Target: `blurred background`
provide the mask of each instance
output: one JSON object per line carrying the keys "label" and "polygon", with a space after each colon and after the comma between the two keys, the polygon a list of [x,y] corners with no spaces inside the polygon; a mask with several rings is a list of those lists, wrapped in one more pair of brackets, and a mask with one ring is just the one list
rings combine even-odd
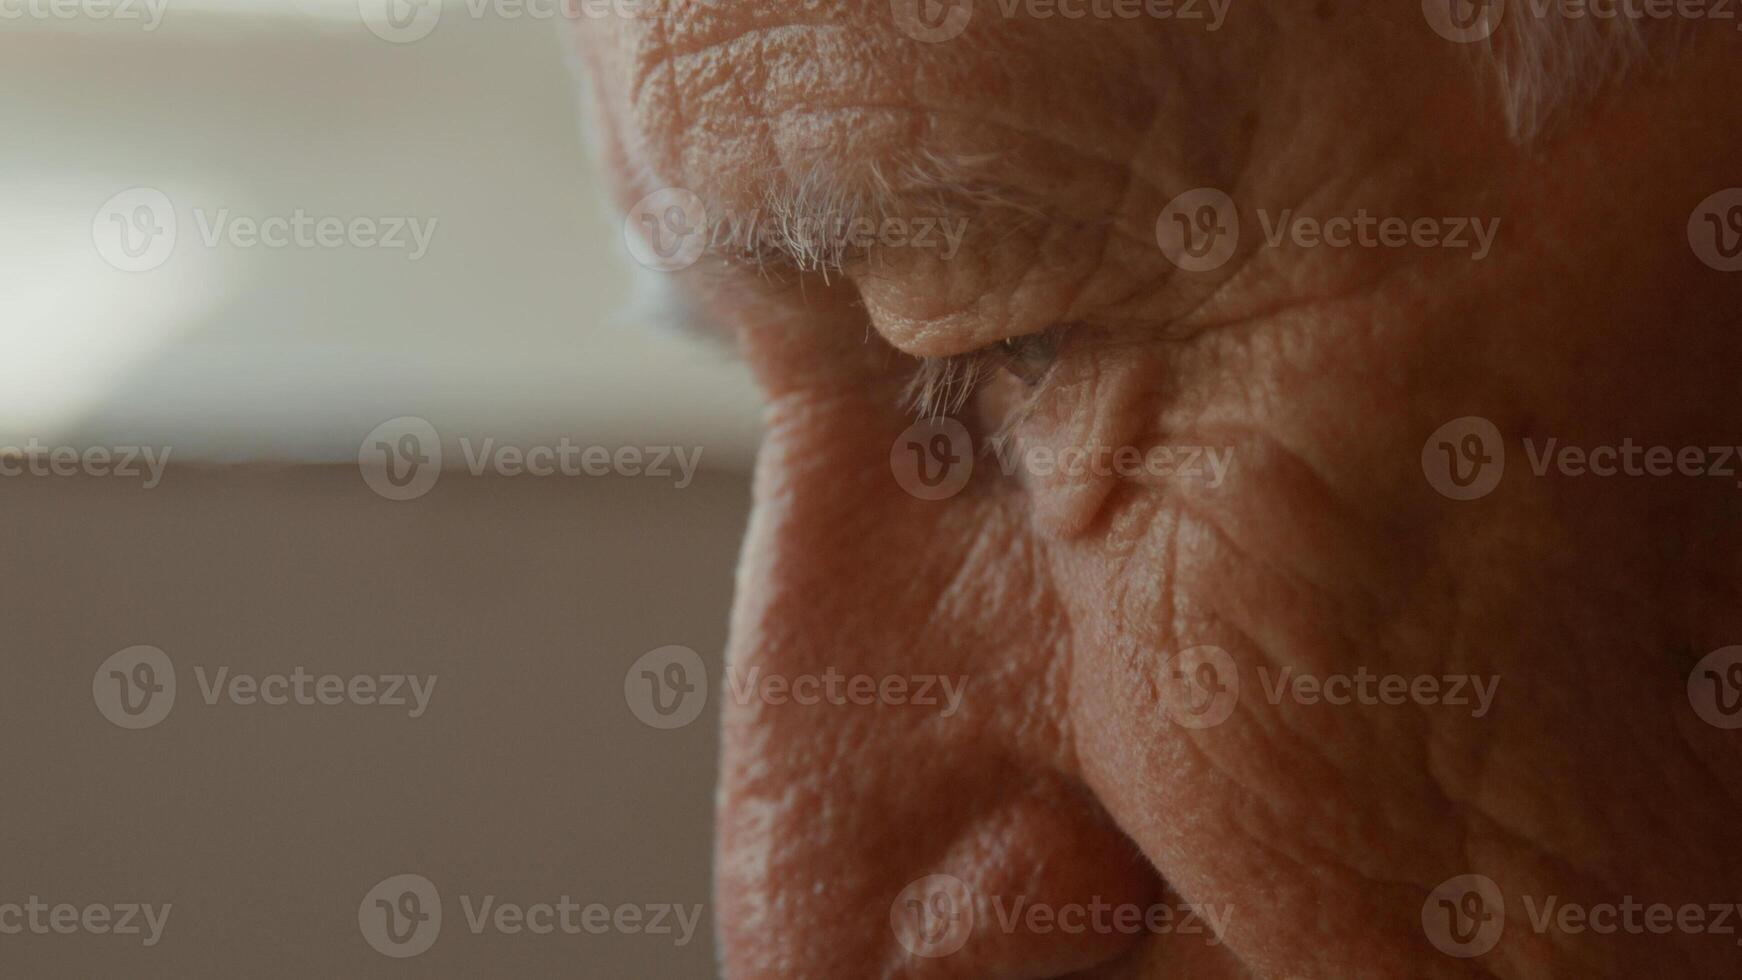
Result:
{"label": "blurred background", "polygon": [[[723,351],[643,322],[638,298],[656,274],[633,264],[590,160],[555,0],[0,0],[0,613],[9,683],[0,686],[0,776],[11,789],[0,822],[0,977],[712,977],[710,859],[720,653],[758,423],[746,373]],[[209,688],[219,671],[262,679],[301,669],[312,675],[436,676],[425,712],[361,703],[270,705]],[[50,905],[173,905],[157,944],[91,927],[6,930],[31,898]],[[377,885],[409,873],[439,893],[439,934],[419,953],[369,933]],[[604,930],[538,934],[470,920],[485,899],[527,908],[564,899],[639,912]],[[161,651],[175,684],[149,725],[127,728],[102,693],[154,677],[110,658],[141,646]],[[514,452],[601,446],[615,465],[541,477],[520,472]],[[690,941],[645,927],[659,906],[703,906]],[[704,676],[657,650],[694,649]]]}

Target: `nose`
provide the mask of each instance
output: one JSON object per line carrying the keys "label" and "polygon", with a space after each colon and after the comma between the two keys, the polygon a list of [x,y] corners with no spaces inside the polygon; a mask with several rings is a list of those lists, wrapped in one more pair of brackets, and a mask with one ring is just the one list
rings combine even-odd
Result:
{"label": "nose", "polygon": [[813,405],[774,408],[756,476],[758,502],[745,547],[727,666],[716,883],[726,974],[734,978],[934,977],[1037,978],[1087,972],[1128,954],[1146,934],[1134,918],[1161,895],[1154,871],[1079,780],[1070,705],[1072,637],[1019,504],[975,481],[950,500],[924,500],[903,490],[890,465],[892,445],[905,422],[882,413]]}

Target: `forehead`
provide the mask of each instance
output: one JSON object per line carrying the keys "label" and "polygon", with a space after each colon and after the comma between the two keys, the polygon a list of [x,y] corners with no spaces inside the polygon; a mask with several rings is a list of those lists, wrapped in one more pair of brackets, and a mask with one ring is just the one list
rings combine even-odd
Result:
{"label": "forehead", "polygon": [[1145,158],[1159,109],[1182,92],[1157,52],[1167,33],[1154,24],[1058,21],[1005,16],[997,3],[981,2],[960,35],[927,41],[924,0],[702,2],[685,0],[629,17],[580,17],[577,27],[625,167],[646,184],[684,186],[725,207],[792,194],[802,182],[824,179],[849,186],[899,175],[917,157],[946,160],[963,176],[1036,193]]}
{"label": "forehead", "polygon": [[[578,26],[619,203],[627,211],[656,191],[675,187],[699,197],[708,214],[760,215],[767,204],[804,199],[833,212],[935,209],[923,191],[928,174],[909,165],[941,161],[951,185],[970,189],[945,201],[946,213],[970,215],[963,246],[948,260],[936,250],[908,249],[899,270],[854,278],[861,300],[878,332],[910,353],[947,354],[1063,322],[1166,319],[1214,287],[1210,279],[1167,297],[1170,268],[1155,239],[1155,219],[1170,198],[1191,187],[1229,186],[1246,162],[1247,129],[1224,123],[1244,113],[1251,87],[1232,84],[1237,61],[1252,41],[1169,20],[1035,19],[1021,0],[975,0],[973,19],[959,35],[938,41],[917,38],[900,13],[924,0],[681,0],[652,16],[580,19]],[[893,207],[865,207],[866,188],[903,180]]]}

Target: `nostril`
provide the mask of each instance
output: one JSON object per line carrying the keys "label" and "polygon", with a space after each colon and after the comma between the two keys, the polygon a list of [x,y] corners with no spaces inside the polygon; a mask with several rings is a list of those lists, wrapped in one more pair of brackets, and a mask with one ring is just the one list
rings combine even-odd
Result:
{"label": "nostril", "polygon": [[974,977],[989,980],[1024,980],[1080,974],[1120,959],[1154,933],[1154,911],[1165,890],[1151,865],[1086,791],[1060,783],[1006,802],[967,828],[932,869],[921,869],[894,898],[891,910],[899,963],[891,975],[915,977]]}

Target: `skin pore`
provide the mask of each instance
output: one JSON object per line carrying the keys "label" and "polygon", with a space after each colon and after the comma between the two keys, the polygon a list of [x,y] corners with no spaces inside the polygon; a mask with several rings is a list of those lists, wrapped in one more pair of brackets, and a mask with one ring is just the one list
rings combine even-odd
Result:
{"label": "skin pore", "polygon": [[[736,676],[948,677],[963,682],[959,707],[726,699],[716,879],[727,977],[1372,977],[1717,975],[1742,959],[1733,935],[1535,926],[1541,904],[1742,902],[1742,858],[1727,841],[1738,792],[1737,739],[1690,708],[1687,677],[1701,657],[1742,637],[1736,479],[1536,474],[1527,445],[1715,447],[1739,441],[1737,278],[1712,270],[1687,247],[1689,211],[1737,179],[1736,34],[1700,31],[1664,66],[1630,75],[1526,146],[1512,140],[1475,53],[1428,30],[1416,3],[1237,4],[1217,31],[1175,19],[1039,18],[984,2],[959,38],[916,41],[885,1],[677,3],[653,16],[576,19],[595,123],[624,208],[660,188],[685,187],[720,212],[846,201],[900,217],[938,208],[967,220],[959,252],[896,248],[817,268],[710,255],[672,278],[732,339],[766,393],[766,428],[726,661]],[[1230,455],[1225,477],[982,464],[949,500],[918,499],[891,474],[891,446],[915,418],[904,392],[923,358],[957,357],[1043,333],[1047,348],[1019,372],[997,366],[955,414],[979,445],[999,433],[1021,459],[1083,447],[1198,447]],[[1423,445],[1441,425],[1469,415],[1491,420],[1507,447],[1505,478],[1480,500],[1452,500],[1424,478]],[[980,897],[971,931],[949,956],[914,956],[891,927],[891,909],[912,881],[950,874]],[[1157,219],[1179,194],[1207,186],[1237,203],[1240,244],[1214,269],[1179,269],[1157,243]],[[1328,246],[1267,230],[1360,215],[1497,222],[1491,245]],[[1422,911],[1441,881],[1482,874],[1504,892],[1504,936],[1467,959],[1436,949]],[[999,918],[1019,899],[1029,907],[1192,906],[1218,930],[1060,928]],[[1208,646],[1225,652],[1240,688],[1227,718],[1204,728],[1180,723],[1178,654]],[[1465,678],[1468,704],[1430,697],[1331,704],[1290,685],[1302,677]]]}

